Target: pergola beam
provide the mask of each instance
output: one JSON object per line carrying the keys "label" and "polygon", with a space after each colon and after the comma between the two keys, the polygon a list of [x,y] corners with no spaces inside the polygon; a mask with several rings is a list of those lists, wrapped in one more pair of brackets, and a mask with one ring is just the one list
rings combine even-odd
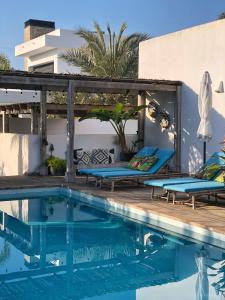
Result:
{"label": "pergola beam", "polygon": [[31,134],[36,134],[34,135],[38,134],[38,119],[39,115],[37,110],[36,108],[32,108],[30,114],[31,112]]}
{"label": "pergola beam", "polygon": [[131,91],[176,91],[176,86],[182,84],[177,81],[162,80],[128,79],[118,79],[102,78],[98,78],[87,76],[67,74],[43,74],[39,73],[19,72],[0,72],[0,88],[20,89],[33,90],[41,90],[44,86],[46,90],[52,90],[61,91],[66,90],[68,85],[68,81],[73,80],[76,92],[101,93],[119,93]]}
{"label": "pergola beam", "polygon": [[2,133],[8,133],[9,131],[9,117],[4,110],[3,112],[2,110]]}
{"label": "pergola beam", "polygon": [[[145,128],[145,114],[146,110],[144,109],[142,109],[142,110],[138,112],[138,138],[139,144],[138,142],[139,148],[139,149],[143,148],[144,144]],[[146,92],[143,92],[143,91],[139,93],[138,98],[138,105],[146,105]]]}
{"label": "pergola beam", "polygon": [[177,86],[176,92],[176,96],[175,115],[175,126],[174,143],[174,147],[176,151],[175,161],[176,167],[176,171],[179,172],[181,171],[181,87],[179,86]]}
{"label": "pergola beam", "polygon": [[46,159],[46,155],[47,137],[47,115],[46,110],[47,94],[46,90],[43,89],[41,92],[40,105],[40,144],[41,142],[40,149],[40,159],[41,165],[43,165]]}
{"label": "pergola beam", "polygon": [[67,150],[66,154],[67,158],[67,162],[65,178],[66,182],[73,182],[75,177],[74,168],[73,158],[74,142],[74,91],[75,93],[74,86],[74,81],[70,80],[68,85],[67,96]]}

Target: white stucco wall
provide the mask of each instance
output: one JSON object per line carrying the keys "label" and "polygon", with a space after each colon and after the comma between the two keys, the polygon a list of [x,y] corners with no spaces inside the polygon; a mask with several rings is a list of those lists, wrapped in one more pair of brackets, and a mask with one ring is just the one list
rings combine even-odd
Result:
{"label": "white stucco wall", "polygon": [[61,55],[69,49],[74,48],[78,48],[84,45],[85,41],[80,37],[76,35],[74,30],[59,29],[53,30],[53,31],[29,41],[20,44],[15,47],[15,56],[22,56],[26,58],[26,67],[28,71],[31,67],[48,63],[53,62],[54,64],[54,73],[80,73],[80,69],[76,67],[70,65],[66,63],[64,59],[61,58]]}
{"label": "white stucco wall", "polygon": [[[182,109],[181,113],[182,125],[182,169],[192,172],[202,163],[202,142],[199,141],[196,136],[199,120],[197,101],[201,81],[204,71],[208,71],[211,75],[213,95],[213,109],[212,113],[213,137],[212,141],[207,146],[207,156],[211,155],[214,151],[218,151],[220,147],[219,143],[223,138],[225,134],[225,95],[216,93],[215,90],[218,86],[221,80],[225,82],[225,19],[213,22],[148,40],[140,44],[139,61],[139,78],[143,78],[177,80],[183,81],[182,94]],[[150,134],[154,135],[154,131]]]}
{"label": "white stucco wall", "polygon": [[[78,148],[82,148],[85,150],[91,150],[97,148],[115,149],[115,160],[119,159],[120,147],[119,148],[117,137],[112,127],[109,123],[96,120],[86,120],[81,123],[76,118],[75,123],[75,128],[74,149]],[[30,157],[29,164],[30,162],[29,170],[35,171],[34,170],[38,164],[35,162],[39,161],[39,146],[37,147],[36,141],[30,133],[30,118],[10,118],[9,123],[9,131],[16,140],[16,133],[20,136],[29,136],[29,142],[35,144],[29,146],[30,151],[28,156],[24,154],[26,157]],[[66,119],[47,119],[47,139],[49,144],[53,143],[55,150],[54,155],[65,159],[66,145]],[[131,147],[131,143],[137,139],[136,130],[137,132],[137,120],[131,120],[127,122],[126,133],[128,143]],[[2,162],[4,161],[5,168],[7,169],[6,175],[11,174],[11,162],[8,161],[8,156],[2,155]],[[10,149],[10,154],[13,150],[12,158],[16,156],[16,151],[20,151],[18,147],[14,149]],[[8,140],[9,138],[6,133],[6,141],[2,137],[3,144],[8,145],[9,141]],[[0,133],[2,129],[2,123],[0,117]],[[31,155],[35,156],[32,159]],[[3,148],[1,152],[4,152]]]}
{"label": "white stucco wall", "polygon": [[35,135],[16,134],[8,133],[0,133],[0,175],[4,175],[8,176],[13,175],[22,175],[27,172],[29,173],[34,171],[39,166],[40,158],[39,151],[40,153],[40,141],[39,136]]}

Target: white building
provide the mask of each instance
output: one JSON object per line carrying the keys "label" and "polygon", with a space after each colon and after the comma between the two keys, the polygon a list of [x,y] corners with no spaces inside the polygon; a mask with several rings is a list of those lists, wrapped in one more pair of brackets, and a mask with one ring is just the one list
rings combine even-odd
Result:
{"label": "white building", "polygon": [[15,47],[15,55],[24,57],[25,61],[25,71],[37,71],[59,73],[80,73],[80,69],[75,67],[67,64],[64,59],[61,58],[61,55],[69,49],[74,48],[79,48],[85,44],[83,39],[76,35],[74,30],[55,29],[55,23],[51,22],[35,20],[29,20],[25,22],[24,35],[24,43],[20,44]]}
{"label": "white building", "polygon": [[[24,42],[15,47],[15,55],[24,57],[24,70],[28,71],[62,73],[81,73],[79,68],[70,65],[60,56],[69,49],[74,48],[78,48],[84,45],[84,41],[80,37],[76,35],[74,30],[55,29],[55,23],[46,21],[34,20],[31,19],[24,23]],[[0,137],[1,142],[0,151],[1,156],[0,163],[0,175],[21,175],[24,173],[34,171],[38,164],[38,160],[33,158],[38,156],[37,149],[38,139],[30,135],[30,118],[10,118],[9,123],[9,129],[6,137],[2,135]],[[109,123],[96,120],[85,120],[80,124],[76,118],[75,123],[75,131],[74,148],[81,148],[88,150],[99,148],[115,149],[115,159],[119,157],[120,148],[117,141],[115,132]],[[65,159],[66,145],[66,119],[47,119],[47,139],[49,144],[53,143],[55,149],[54,155]],[[40,102],[40,96],[38,92],[34,91],[26,91],[0,90],[0,104],[4,104],[30,102]],[[130,120],[127,125],[127,137],[129,142],[135,141],[137,137],[136,133],[137,129],[137,120]],[[19,151],[21,143],[23,146],[23,151]],[[13,133],[18,133],[22,136],[17,136]]]}
{"label": "white building", "polygon": [[[202,162],[203,143],[197,139],[197,131],[200,119],[198,112],[198,96],[200,88],[200,84],[204,72],[208,71],[210,75],[212,83],[212,90],[213,110],[211,115],[213,131],[213,138],[207,145],[207,155],[209,156],[214,152],[220,150],[221,146],[219,143],[222,141],[225,135],[225,94],[216,92],[221,81],[225,82],[225,19],[220,20],[158,37],[145,41],[140,44],[139,60],[139,77],[149,79],[160,79],[179,80],[183,82],[181,100],[182,100],[181,109],[181,156],[182,170],[191,172],[195,171]],[[146,124],[146,132],[151,132],[145,136],[146,143],[159,145],[161,143],[165,145],[171,144],[173,139],[170,130],[166,131],[161,131],[157,123],[153,123],[147,113]],[[162,105],[173,115],[173,108],[171,105],[171,99],[165,98],[163,94],[160,100]]]}

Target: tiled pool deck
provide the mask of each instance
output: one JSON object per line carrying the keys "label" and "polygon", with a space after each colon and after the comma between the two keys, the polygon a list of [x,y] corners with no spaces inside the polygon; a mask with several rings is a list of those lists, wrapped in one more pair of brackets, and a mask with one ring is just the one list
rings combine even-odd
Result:
{"label": "tiled pool deck", "polygon": [[91,184],[85,185],[85,179],[81,178],[76,178],[76,183],[66,185],[63,177],[43,177],[21,176],[11,177],[0,177],[0,189],[30,188],[41,187],[58,187],[63,186],[89,194],[100,197],[102,197],[112,203],[121,205],[130,209],[137,210],[145,212],[174,221],[182,222],[191,226],[199,227],[199,229],[204,229],[220,234],[225,235],[225,200],[221,200],[216,205],[213,200],[210,202],[199,202],[196,210],[191,210],[193,208],[178,204],[177,205],[173,205],[162,200],[150,200],[149,188],[141,186],[122,186],[116,189],[114,193],[110,192],[108,187],[104,187],[103,189],[97,189]]}

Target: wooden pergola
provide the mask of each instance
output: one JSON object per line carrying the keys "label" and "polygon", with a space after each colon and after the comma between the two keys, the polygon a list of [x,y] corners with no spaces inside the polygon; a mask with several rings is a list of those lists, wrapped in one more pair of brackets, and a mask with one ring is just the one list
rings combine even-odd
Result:
{"label": "wooden pergola", "polygon": [[[142,79],[122,79],[102,78],[90,76],[73,74],[66,74],[44,73],[17,71],[0,71],[0,88],[7,89],[12,89],[33,90],[40,91],[40,120],[41,156],[41,163],[46,159],[46,146],[47,134],[46,130],[47,116],[47,91],[62,91],[67,92],[67,169],[65,179],[68,182],[72,182],[74,178],[73,151],[74,147],[74,121],[76,104],[74,102],[74,94],[78,92],[89,93],[120,94],[133,93],[138,95],[138,105],[144,105],[146,102],[146,92],[176,92],[175,119],[175,138],[176,160],[176,168],[178,172],[180,168],[180,154],[181,132],[181,120],[180,116],[181,98],[181,94],[180,92],[182,83],[179,81]],[[138,114],[138,136],[140,140],[144,140],[145,109]]]}

